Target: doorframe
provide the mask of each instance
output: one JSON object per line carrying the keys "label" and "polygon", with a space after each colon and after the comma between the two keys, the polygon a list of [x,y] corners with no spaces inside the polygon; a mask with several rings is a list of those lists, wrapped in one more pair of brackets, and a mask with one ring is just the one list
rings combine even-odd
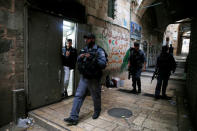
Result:
{"label": "doorframe", "polygon": [[29,90],[28,75],[28,68],[31,68],[29,67],[28,66],[28,45],[29,47],[28,42],[28,11],[29,7],[26,3],[24,6],[24,86],[26,98],[26,110],[28,110],[29,96]]}
{"label": "doorframe", "polygon": [[[77,47],[78,43],[77,42],[77,32],[78,28],[77,27],[78,23],[74,21],[68,20],[70,19],[63,18],[63,21],[67,21],[73,23],[74,23],[75,27],[74,26],[75,30],[75,39],[74,37],[75,41],[75,46],[74,47],[77,51],[77,55],[78,57],[78,52]],[[73,79],[73,83],[72,87],[73,85],[72,94],[71,96],[74,96],[75,94],[76,88],[78,87],[76,87],[78,83],[76,83],[76,75],[79,75],[76,73],[77,67],[76,65],[75,68],[73,72],[73,76],[74,74]],[[69,79],[70,81],[70,78]]]}
{"label": "doorframe", "polygon": [[[28,66],[29,60],[28,61],[29,55],[29,27],[28,29],[29,25],[29,21],[28,23],[29,17],[28,12],[29,14],[29,9],[31,9],[31,8],[36,10],[53,16],[52,14],[44,12],[44,11],[37,9],[33,7],[30,6],[32,5],[25,4],[24,7],[24,86],[26,98],[26,110],[28,111],[30,110],[28,105],[30,104],[29,95],[29,84],[28,69],[31,68],[29,64]],[[76,31],[75,32],[75,47],[77,50],[77,33],[78,27],[77,29],[78,22],[72,21],[60,16],[54,15],[57,17],[59,17],[66,21],[67,21],[71,22],[75,24]],[[76,73],[77,68],[75,68],[73,75],[74,75],[73,82],[73,92],[72,96],[74,96],[77,86],[76,79],[76,75],[80,75]]]}

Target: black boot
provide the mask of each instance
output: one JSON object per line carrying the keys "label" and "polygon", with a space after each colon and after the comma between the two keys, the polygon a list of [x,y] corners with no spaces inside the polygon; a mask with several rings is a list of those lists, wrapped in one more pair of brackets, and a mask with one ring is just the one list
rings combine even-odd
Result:
{"label": "black boot", "polygon": [[99,117],[100,113],[101,112],[94,112],[93,116],[92,114],[92,119],[97,119]]}
{"label": "black boot", "polygon": [[156,99],[160,99],[160,95],[155,95],[155,99],[158,100]]}
{"label": "black boot", "polygon": [[78,124],[78,120],[75,120],[69,117],[68,118],[64,118],[64,121],[70,124],[71,125],[77,125]]}
{"label": "black boot", "polygon": [[141,93],[141,88],[139,89],[138,87],[138,93]]}
{"label": "black boot", "polygon": [[130,91],[132,93],[137,93],[136,88],[135,88]]}

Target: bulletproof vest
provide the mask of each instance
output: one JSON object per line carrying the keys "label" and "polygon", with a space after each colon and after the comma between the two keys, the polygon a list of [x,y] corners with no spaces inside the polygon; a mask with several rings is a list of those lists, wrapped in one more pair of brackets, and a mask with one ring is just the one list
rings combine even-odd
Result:
{"label": "bulletproof vest", "polygon": [[141,51],[135,51],[135,49],[133,48],[131,48],[130,55],[131,66],[134,67],[138,68],[142,68],[142,66],[144,62],[144,57],[142,53],[139,52]]}
{"label": "bulletproof vest", "polygon": [[172,64],[174,63],[171,63],[170,58],[170,54],[166,53],[165,53],[163,54],[162,54],[159,56],[157,64],[158,64],[159,70],[160,71],[165,72],[166,70],[166,73],[170,71],[171,71],[172,67]]}
{"label": "bulletproof vest", "polygon": [[102,76],[102,72],[101,69],[98,68],[97,62],[98,54],[97,50],[99,47],[96,49],[92,49],[91,51],[85,50],[81,50],[81,53],[79,54],[88,53],[90,54],[90,57],[87,58],[85,57],[79,61],[78,62],[78,69],[80,73],[81,74],[86,78],[90,79],[95,78],[100,78]]}
{"label": "bulletproof vest", "polygon": [[172,53],[173,55],[173,49],[174,51],[173,47],[170,47],[169,49],[169,53]]}

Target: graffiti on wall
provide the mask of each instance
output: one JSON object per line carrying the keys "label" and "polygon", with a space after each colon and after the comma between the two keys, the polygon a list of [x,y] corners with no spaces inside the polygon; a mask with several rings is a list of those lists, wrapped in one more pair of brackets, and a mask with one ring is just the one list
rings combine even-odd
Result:
{"label": "graffiti on wall", "polygon": [[96,43],[105,49],[108,55],[108,63],[107,70],[109,70],[120,71],[121,65],[123,61],[123,59],[129,47],[129,32],[127,32],[120,30],[112,30],[114,29],[107,27],[109,28],[103,28],[94,26],[93,30],[96,35]]}

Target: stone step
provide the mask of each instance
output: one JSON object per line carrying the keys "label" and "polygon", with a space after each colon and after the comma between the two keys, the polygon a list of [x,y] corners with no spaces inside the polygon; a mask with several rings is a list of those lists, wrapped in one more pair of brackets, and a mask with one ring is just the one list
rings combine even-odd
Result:
{"label": "stone step", "polygon": [[48,130],[46,131],[70,131],[70,130],[66,128],[61,126],[61,125],[56,124],[58,123],[54,123],[54,122],[40,116],[39,116],[36,114],[32,112],[30,112],[28,113],[29,117],[32,117],[35,121],[36,124],[46,129]]}

